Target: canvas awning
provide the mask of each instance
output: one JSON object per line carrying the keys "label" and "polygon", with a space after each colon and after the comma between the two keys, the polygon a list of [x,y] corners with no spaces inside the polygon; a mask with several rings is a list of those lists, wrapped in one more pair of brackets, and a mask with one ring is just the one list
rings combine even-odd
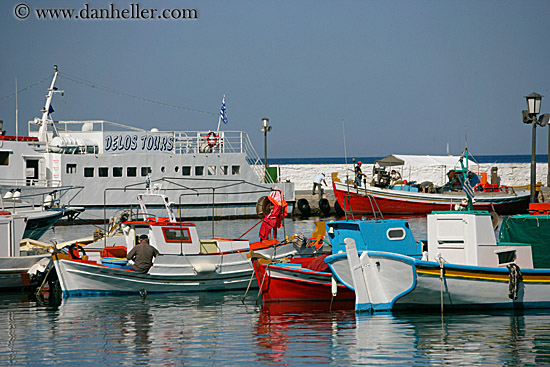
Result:
{"label": "canvas awning", "polygon": [[[444,166],[450,168],[460,168],[460,156],[442,156],[420,155],[399,155],[393,154],[375,162],[381,167],[400,166],[404,165],[427,166]],[[469,159],[469,167],[473,167],[474,163]]]}

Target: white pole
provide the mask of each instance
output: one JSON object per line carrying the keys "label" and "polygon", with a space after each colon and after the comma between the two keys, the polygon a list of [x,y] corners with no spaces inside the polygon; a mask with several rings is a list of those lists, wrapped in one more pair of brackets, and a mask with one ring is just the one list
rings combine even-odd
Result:
{"label": "white pole", "polygon": [[15,78],[15,108],[15,130],[16,142],[18,139],[18,93],[17,78]]}
{"label": "white pole", "polygon": [[[218,124],[217,131],[219,133],[221,121],[221,108],[220,111]],[[224,93],[222,101],[222,107],[225,102],[225,99],[226,95]]]}

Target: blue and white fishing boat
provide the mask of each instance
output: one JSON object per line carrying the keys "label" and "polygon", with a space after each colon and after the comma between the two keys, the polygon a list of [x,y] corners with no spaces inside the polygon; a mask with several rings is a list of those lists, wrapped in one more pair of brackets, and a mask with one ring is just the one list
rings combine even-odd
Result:
{"label": "blue and white fishing boat", "polygon": [[[471,198],[465,210],[457,211],[435,212],[428,215],[427,230],[428,238],[422,260],[392,252],[366,251],[358,253],[354,239],[346,239],[346,254],[334,255],[325,260],[339,279],[356,293],[356,311],[386,311],[407,309],[421,312],[431,308],[443,310],[477,308],[489,309],[516,308],[542,308],[550,306],[550,269],[534,269],[530,245],[517,243],[497,243],[491,213],[471,210]],[[339,274],[347,274],[341,270],[342,263],[347,263],[353,279],[345,279]]]}

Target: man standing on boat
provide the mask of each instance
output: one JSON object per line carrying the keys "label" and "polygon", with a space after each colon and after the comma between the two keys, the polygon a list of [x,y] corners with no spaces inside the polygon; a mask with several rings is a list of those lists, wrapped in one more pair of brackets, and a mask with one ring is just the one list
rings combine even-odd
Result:
{"label": "man standing on boat", "polygon": [[139,244],[132,249],[127,255],[127,259],[135,262],[132,267],[136,272],[141,273],[147,273],[152,266],[154,258],[159,255],[159,251],[155,248],[149,244],[149,239],[147,234],[142,234],[139,238]]}
{"label": "man standing on boat", "polygon": [[361,161],[358,161],[357,166],[355,166],[355,178],[354,187],[356,188],[361,186],[361,180],[364,175],[365,177],[365,174],[363,174],[361,169],[362,163]]}

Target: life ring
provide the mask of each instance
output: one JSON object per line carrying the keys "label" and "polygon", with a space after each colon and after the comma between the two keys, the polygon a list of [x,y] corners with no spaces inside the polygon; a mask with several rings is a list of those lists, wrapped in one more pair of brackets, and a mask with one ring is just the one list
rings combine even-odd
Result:
{"label": "life ring", "polygon": [[302,198],[298,200],[297,205],[303,217],[309,217],[311,213],[311,209],[309,205],[309,203],[306,198]]}
{"label": "life ring", "polygon": [[319,207],[322,213],[326,216],[330,215],[331,208],[330,205],[329,201],[325,198],[319,200]]}
{"label": "life ring", "polygon": [[211,148],[215,148],[219,149],[221,146],[219,134],[215,134],[217,133],[211,131],[206,135],[206,139],[207,145]]}
{"label": "life ring", "polygon": [[[71,259],[78,260],[82,259],[82,257],[86,255],[86,253],[82,246],[81,246],[76,243],[75,244],[71,244],[68,248],[68,253],[71,258]],[[80,256],[80,251],[83,254],[81,255]]]}

